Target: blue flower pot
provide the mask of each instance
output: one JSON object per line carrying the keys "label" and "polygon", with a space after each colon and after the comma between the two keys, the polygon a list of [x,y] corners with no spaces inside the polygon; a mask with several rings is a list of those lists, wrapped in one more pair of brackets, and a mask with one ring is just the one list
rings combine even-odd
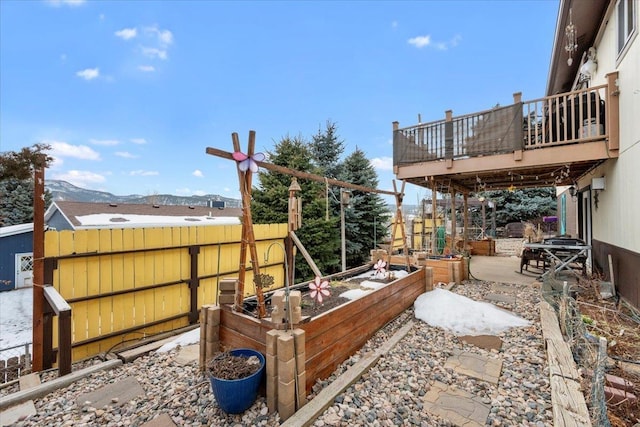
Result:
{"label": "blue flower pot", "polygon": [[260,368],[256,372],[249,376],[244,378],[233,380],[228,380],[217,378],[209,374],[211,386],[214,396],[220,407],[224,412],[231,414],[237,414],[242,413],[248,409],[255,401],[257,397],[257,393],[265,370],[265,357],[256,350],[245,348],[231,350],[229,353],[234,356],[240,356],[248,358],[255,355],[260,361]]}

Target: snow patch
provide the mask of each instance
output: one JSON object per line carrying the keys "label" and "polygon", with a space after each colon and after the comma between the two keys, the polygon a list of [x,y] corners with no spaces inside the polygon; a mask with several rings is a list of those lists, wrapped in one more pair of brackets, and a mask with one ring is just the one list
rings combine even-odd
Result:
{"label": "snow patch", "polygon": [[490,303],[475,301],[471,299],[440,288],[437,288],[419,296],[414,303],[415,317],[432,326],[440,327],[457,335],[496,335],[513,327],[519,327],[531,325],[529,321],[499,308]]}

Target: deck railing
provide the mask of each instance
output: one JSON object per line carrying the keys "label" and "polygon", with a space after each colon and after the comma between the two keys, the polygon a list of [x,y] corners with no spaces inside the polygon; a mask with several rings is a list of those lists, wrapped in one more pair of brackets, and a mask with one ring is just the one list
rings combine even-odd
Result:
{"label": "deck railing", "polygon": [[484,155],[490,155],[560,145],[579,143],[607,138],[606,119],[607,111],[604,99],[608,85],[597,86],[524,102],[520,102],[517,95],[515,104],[453,118],[448,111],[446,119],[404,128],[394,129],[394,165],[399,165],[448,159],[460,159]]}

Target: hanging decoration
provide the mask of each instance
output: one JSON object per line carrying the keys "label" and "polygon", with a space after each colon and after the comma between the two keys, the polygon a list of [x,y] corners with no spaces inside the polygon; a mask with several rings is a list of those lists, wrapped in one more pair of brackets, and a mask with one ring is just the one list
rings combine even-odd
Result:
{"label": "hanging decoration", "polygon": [[324,297],[330,296],[329,283],[327,280],[323,280],[318,276],[316,276],[314,281],[309,283],[310,295],[311,298],[316,300],[318,304],[322,304]]}
{"label": "hanging decoration", "polygon": [[569,9],[569,24],[566,26],[565,31],[566,40],[565,49],[570,57],[567,60],[567,64],[571,67],[573,60],[573,55],[577,50],[578,46],[577,41],[577,30],[575,26],[572,21],[572,9]]}
{"label": "hanging decoration", "polygon": [[238,167],[240,171],[245,172],[249,170],[254,173],[258,171],[259,168],[257,162],[265,161],[265,155],[262,153],[256,153],[250,156],[247,155],[239,151],[232,152],[232,158],[238,162]]}

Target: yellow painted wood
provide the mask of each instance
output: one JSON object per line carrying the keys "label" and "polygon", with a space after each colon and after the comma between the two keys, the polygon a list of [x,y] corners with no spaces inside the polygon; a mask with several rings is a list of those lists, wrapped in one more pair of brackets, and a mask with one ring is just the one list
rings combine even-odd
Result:
{"label": "yellow painted wood", "polygon": [[133,228],[134,240],[134,246],[132,249],[145,249],[144,228],[135,228],[134,230]]}
{"label": "yellow painted wood", "polygon": [[[136,317],[135,302],[135,298],[133,294],[123,294],[121,300],[122,308],[124,312],[122,322],[123,320],[123,328],[129,328],[134,326],[138,323]],[[123,254],[123,282],[122,289],[125,290],[134,288],[135,264],[135,254]],[[135,229],[124,229],[122,234],[123,238],[123,251],[135,249]],[[118,323],[117,322],[114,318],[114,323]]]}
{"label": "yellow painted wood", "polygon": [[[60,260],[54,274],[54,283],[66,299],[95,295],[180,280],[187,280],[190,275],[189,245],[199,244],[198,276],[214,276],[201,280],[198,292],[198,305],[216,303],[218,279],[225,277],[237,277],[239,262],[241,226],[172,227],[141,229],[84,230],[73,232],[55,232],[45,242],[47,254],[95,253],[99,255]],[[187,282],[171,286],[73,303],[72,336],[74,342],[97,337],[104,334],[146,324],[180,314],[188,313],[190,309],[190,291]],[[286,224],[256,225],[254,231],[257,241],[258,263],[262,266],[267,248],[273,242],[282,243],[287,231]],[[284,286],[283,254],[281,248],[272,247],[269,262],[280,264],[262,268],[262,272],[274,276],[275,283],[271,289]],[[73,360],[106,351],[125,337],[113,337],[74,350]],[[146,335],[188,325],[187,317],[177,320],[163,322],[156,326],[143,328],[139,331]],[[248,270],[246,279],[245,296],[253,295],[255,291],[252,272]],[[129,250],[161,247],[167,250],[122,254],[110,254]],[[52,338],[58,342],[57,330]],[[250,267],[250,259],[248,255],[246,265]]]}
{"label": "yellow painted wood", "polygon": [[188,228],[189,238],[189,243],[187,244],[193,245],[197,244],[198,241],[197,236],[197,231],[199,227],[193,226],[189,227],[186,228]]}
{"label": "yellow painted wood", "polygon": [[[164,280],[168,282],[178,280],[179,276],[176,272],[176,265],[175,258],[177,251],[175,250],[163,250],[161,253],[161,259],[163,266],[163,272]],[[165,227],[161,229],[162,235],[163,246],[166,248],[170,248],[174,246],[173,239],[173,229],[169,227]]]}
{"label": "yellow painted wood", "polygon": [[56,231],[46,231],[44,235],[45,239],[45,257],[54,257],[59,255],[59,233]]}
{"label": "yellow painted wood", "polygon": [[[93,296],[100,295],[100,260],[98,256],[86,256],[87,280],[87,296]],[[87,328],[87,338],[94,338],[99,336],[101,327],[100,306],[100,301],[96,299],[92,299],[86,302],[87,316],[86,322]],[[91,254],[98,253],[99,247],[99,230],[94,229],[82,230],[81,234],[85,234],[86,244],[85,252]]]}
{"label": "yellow painted wood", "polygon": [[65,230],[60,232],[59,233],[59,255],[67,255],[75,253],[74,242],[74,232],[69,230]]}
{"label": "yellow painted wood", "polygon": [[88,348],[87,346],[78,346],[80,347],[76,347],[72,348],[72,359],[73,361],[77,361],[85,358],[89,356],[88,351],[87,352]]}
{"label": "yellow painted wood", "polygon": [[[58,317],[54,316],[52,320],[52,345],[54,348],[59,346],[59,326]],[[72,341],[73,343],[73,339],[72,337]]]}

